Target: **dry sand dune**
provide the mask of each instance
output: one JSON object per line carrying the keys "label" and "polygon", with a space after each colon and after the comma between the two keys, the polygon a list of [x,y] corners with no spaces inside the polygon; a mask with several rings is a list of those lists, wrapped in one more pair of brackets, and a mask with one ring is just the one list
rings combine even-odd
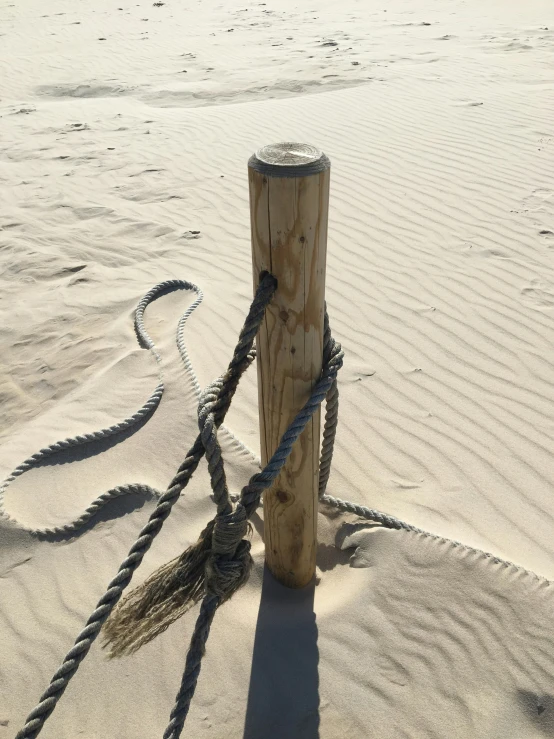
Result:
{"label": "dry sand dune", "polygon": [[[280,140],[303,140],[321,147],[333,161],[327,296],[334,334],[347,352],[340,384],[341,416],[330,493],[383,510],[438,535],[434,537],[378,529],[349,516],[320,515],[319,585],[304,592],[286,592],[263,573],[262,520],[254,520],[255,569],[249,583],[218,613],[184,736],[217,739],[445,738],[520,739],[554,736],[553,542],[554,138],[554,26],[549,2],[355,0],[257,3],[126,3],[104,0],[89,4],[33,0],[0,6],[0,320],[1,478],[38,450],[67,436],[94,431],[134,414],[157,384],[153,356],[137,347],[131,319],[138,300],[158,281],[178,278],[197,283],[205,297],[184,328],[188,351],[201,387],[218,375],[227,363],[252,294],[246,160],[258,146]],[[38,540],[23,529],[59,526],[75,519],[102,492],[130,481],[164,489],[196,433],[194,380],[174,345],[177,321],[195,296],[179,290],[149,306],[144,321],[162,356],[167,391],[147,422],[107,443],[57,454],[15,480],[4,496],[5,517],[0,523],[0,739],[13,739],[150,513],[155,500],[138,496],[113,501],[75,537],[59,541]],[[41,734],[46,739],[148,739],[162,734],[178,686],[194,617],[190,614],[133,657],[110,663],[96,644]],[[192,542],[213,511],[206,469],[201,467],[145,560],[136,583]],[[258,444],[256,379],[252,371],[240,387],[223,437],[229,481],[236,491],[255,469]]]}

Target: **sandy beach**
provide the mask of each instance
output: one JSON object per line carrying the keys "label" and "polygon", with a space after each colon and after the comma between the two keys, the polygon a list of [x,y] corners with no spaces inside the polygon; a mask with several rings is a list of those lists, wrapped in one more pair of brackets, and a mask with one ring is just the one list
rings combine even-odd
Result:
{"label": "sandy beach", "polygon": [[[386,512],[435,535],[393,531],[324,510],[319,515],[318,585],[299,591],[285,589],[264,572],[263,511],[253,518],[254,569],[247,585],[218,611],[183,736],[198,739],[540,739],[554,735],[554,461],[554,123],[554,25],[551,2],[356,0],[241,4],[225,0],[142,2],[1,1],[0,8],[0,479],[29,457],[59,440],[103,428],[133,415],[157,386],[157,368],[151,354],[138,346],[132,321],[138,301],[161,280],[180,279],[199,285],[204,299],[187,320],[183,334],[192,368],[185,367],[175,342],[178,319],[196,297],[191,291],[175,291],[148,306],[144,321],[162,359],[166,392],[147,421],[105,444],[62,450],[17,477],[4,492],[0,532],[0,739],[14,739],[156,504],[153,496],[128,495],[112,502],[76,534],[51,540],[29,532],[73,522],[102,492],[130,482],[164,490],[197,433],[197,392],[225,370],[252,296],[247,160],[261,146],[279,141],[303,141],[321,148],[332,162],[326,299],[335,336],[346,352],[339,380],[341,411],[329,493]],[[41,739],[148,739],[163,735],[181,676],[196,612],[191,612],[135,655],[111,662],[96,642],[41,734]],[[190,545],[214,512],[207,469],[201,465],[133,580],[134,585]],[[256,372],[251,370],[241,384],[221,437],[230,487],[237,493],[257,468],[259,441]]]}

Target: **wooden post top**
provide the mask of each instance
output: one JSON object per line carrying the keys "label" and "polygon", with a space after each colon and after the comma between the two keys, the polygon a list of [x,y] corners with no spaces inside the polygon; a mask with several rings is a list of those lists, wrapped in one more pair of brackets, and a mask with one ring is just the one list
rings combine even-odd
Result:
{"label": "wooden post top", "polygon": [[284,142],[266,146],[258,150],[249,160],[249,167],[262,174],[272,177],[300,178],[316,174],[330,168],[330,162],[324,153],[315,147],[307,144],[288,142]]}

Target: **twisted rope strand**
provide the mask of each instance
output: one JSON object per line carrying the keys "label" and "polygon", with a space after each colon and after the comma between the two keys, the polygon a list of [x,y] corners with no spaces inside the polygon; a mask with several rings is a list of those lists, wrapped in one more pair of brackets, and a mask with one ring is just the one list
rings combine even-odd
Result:
{"label": "twisted rope strand", "polygon": [[[136,307],[134,325],[139,346],[150,351],[158,366],[158,384],[143,406],[130,416],[106,428],[58,441],[36,452],[15,468],[12,472],[0,485],[0,516],[33,535],[50,539],[63,539],[78,532],[103,508],[108,505],[116,498],[128,495],[138,495],[159,499],[163,491],[141,483],[131,483],[115,487],[101,494],[74,520],[63,525],[52,527],[34,527],[26,525],[13,517],[5,510],[4,501],[5,494],[11,483],[27,471],[37,466],[49,457],[70,448],[82,446],[120,434],[133,427],[153,413],[161,401],[164,391],[164,383],[160,356],[153,341],[145,328],[144,315],[147,307],[157,299],[176,290],[190,290],[196,294],[196,298],[182,315],[178,322],[176,343],[183,365],[188,373],[198,400],[202,394],[196,373],[190,359],[184,338],[184,331],[187,321],[202,301],[204,296],[202,290],[192,283],[184,280],[174,279],[161,282],[144,295]],[[234,446],[249,455],[259,467],[260,459],[227,428],[221,424],[221,429],[229,438]]]}
{"label": "twisted rope strand", "polygon": [[[105,592],[75,642],[51,680],[50,684],[41,697],[38,704],[30,713],[23,728],[18,733],[15,739],[35,739],[42,729],[45,721],[51,714],[81,662],[87,654],[105,622],[121,596],[171,511],[181,492],[192,476],[205,452],[200,433],[165,493],[161,497],[155,509]],[[221,424],[229,407],[241,374],[248,366],[252,358],[252,344],[264,314],[265,306],[270,302],[276,287],[276,280],[268,275],[260,284],[248,315],[235,352],[227,373],[228,379],[222,382],[222,402],[217,405],[216,419]]]}
{"label": "twisted rope strand", "polygon": [[[332,424],[336,427],[338,415],[338,392],[336,388],[336,376],[343,363],[343,352],[340,345],[331,336],[326,315],[325,331],[324,364],[320,378],[313,389],[310,397],[282,436],[279,445],[263,470],[252,477],[241,493],[237,509],[242,510],[249,519],[259,505],[262,492],[272,484],[281,471],[295,443],[317,409],[326,397],[331,397],[332,412],[326,420],[326,429]],[[218,606],[230,596],[225,590],[227,578],[207,577],[205,594],[188,650],[184,672],[167,729],[163,735],[164,739],[179,739],[193,698],[211,624]],[[236,567],[231,574],[243,583],[247,579],[250,569],[249,555],[242,550],[242,558],[235,556]],[[331,461],[334,429],[327,436],[325,459]],[[325,479],[322,484],[324,491],[329,472],[324,464],[323,475]],[[234,534],[239,541],[242,535],[239,531],[229,533],[229,539]],[[215,483],[212,476],[212,487],[216,495],[216,484],[222,486],[221,480]],[[231,579],[233,591],[239,586]],[[219,472],[214,464],[213,476]],[[220,504],[216,497],[219,515]],[[231,504],[227,495],[226,503]],[[237,546],[234,540],[233,549]]]}
{"label": "twisted rope strand", "polygon": [[[239,379],[253,359],[252,345],[265,311],[265,305],[255,299],[251,311],[252,321],[247,321],[237,343],[237,350],[225,374],[209,386],[201,395],[198,413],[199,434],[207,456],[212,488],[217,507],[217,515],[202,531],[196,543],[185,550],[180,556],[159,568],[143,583],[130,592],[107,621],[104,628],[105,644],[109,649],[111,658],[132,653],[164,631],[203,597],[207,581],[220,602],[224,602],[247,580],[252,563],[249,542],[243,541],[248,531],[246,511],[240,502],[233,508],[226,481],[222,455],[217,436],[218,419],[222,407],[227,408]],[[275,284],[274,278],[268,275],[264,280],[273,291]]]}
{"label": "twisted rope strand", "polygon": [[196,687],[201,668],[201,664],[210,630],[219,602],[215,595],[207,595],[202,602],[199,615],[197,619],[187,654],[185,668],[179,691],[173,708],[170,715],[170,721],[163,735],[163,739],[179,739],[185,722]]}
{"label": "twisted rope strand", "polygon": [[[321,503],[377,523],[387,528],[412,532],[449,542],[486,556],[506,566],[515,566],[490,554],[432,534],[379,511],[326,495],[338,419],[338,402],[337,373],[342,365],[343,352],[331,335],[327,314],[325,318],[323,370],[310,398],[284,433],[277,449],[264,469],[253,475],[238,497],[230,494],[227,486],[221,450],[217,436],[241,377],[255,357],[253,342],[276,286],[274,278],[267,274],[262,281],[240,335],[232,360],[223,376],[201,391],[182,338],[184,322],[201,300],[202,293],[190,283],[173,279],[156,286],[138,304],[136,314],[136,330],[139,343],[150,350],[159,364],[160,359],[153,342],[145,330],[143,319],[147,305],[162,294],[173,289],[196,289],[197,299],[179,321],[177,341],[183,362],[190,374],[199,400],[198,420],[200,433],[117,573],[34,709],[15,739],[33,739],[38,735],[122,594],[202,458],[206,453],[218,514],[203,532],[207,555],[201,562],[206,574],[190,587],[204,588],[204,595],[187,655],[183,678],[163,739],[179,739],[194,694],[211,625],[217,608],[246,582],[251,567],[250,544],[245,538],[247,521],[259,505],[263,491],[271,485],[281,470],[294,444],[324,399],[327,404],[320,461],[319,498]],[[147,486],[135,484],[112,489],[97,498],[79,519],[62,528],[65,532],[79,528],[108,500],[130,492],[141,493],[157,492]],[[42,450],[17,468],[0,489],[0,496],[11,481],[50,453],[91,440],[80,435]],[[132,417],[96,434],[116,433],[136,418],[156,396],[158,404],[163,390],[163,380],[160,369],[160,382],[148,402]],[[254,456],[234,435],[230,434],[242,449]],[[61,529],[43,529],[44,533],[55,533]],[[167,627],[174,619],[170,619],[156,633]]]}
{"label": "twisted rope strand", "polygon": [[[179,322],[181,331],[190,316],[203,300],[203,292],[195,285],[187,281],[174,279],[162,282],[153,287],[139,302],[135,311],[135,331],[139,345],[150,352],[158,365],[158,385],[141,408],[132,415],[121,421],[101,430],[64,439],[42,449],[25,460],[8,476],[0,486],[0,515],[16,524],[20,528],[34,535],[53,537],[63,537],[74,533],[84,526],[98,511],[117,497],[129,494],[152,495],[159,498],[161,492],[147,485],[134,483],[117,487],[98,496],[77,519],[62,526],[42,528],[29,527],[13,518],[4,510],[4,495],[10,484],[23,473],[36,466],[49,457],[61,451],[99,441],[121,433],[136,425],[158,407],[164,391],[164,383],[160,356],[145,327],[144,314],[147,307],[158,298],[176,290],[190,290],[196,294],[196,298],[184,313]],[[179,350],[186,368],[193,377],[193,386],[196,379],[183,340]]]}
{"label": "twisted rope strand", "polygon": [[291,451],[294,444],[315,412],[336,382],[337,374],[342,365],[344,354],[339,343],[331,339],[328,358],[323,367],[321,376],[314,387],[311,396],[284,433],[281,438],[279,445],[263,470],[252,477],[241,493],[240,500],[244,506],[249,519],[259,505],[262,492],[274,482],[282,468]]}
{"label": "twisted rope strand", "polygon": [[[325,494],[329,477],[338,417],[339,394],[337,384],[337,373],[342,365],[343,355],[341,348],[331,337],[327,312],[325,316],[324,363],[321,378],[315,387],[309,400],[297,415],[283,436],[277,449],[264,469],[252,477],[241,493],[239,498],[249,518],[259,504],[262,492],[276,479],[294,444],[319,405],[326,398],[326,411],[319,474],[319,499],[321,503],[377,523],[386,528],[409,531],[444,541],[448,541],[390,515]],[[194,695],[210,629],[215,613],[222,601],[213,593],[213,586],[208,578],[206,585],[206,592],[191,640],[181,683],[163,739],[179,739]],[[511,565],[485,552],[479,552],[506,566]],[[464,546],[458,542],[452,541],[455,546]]]}

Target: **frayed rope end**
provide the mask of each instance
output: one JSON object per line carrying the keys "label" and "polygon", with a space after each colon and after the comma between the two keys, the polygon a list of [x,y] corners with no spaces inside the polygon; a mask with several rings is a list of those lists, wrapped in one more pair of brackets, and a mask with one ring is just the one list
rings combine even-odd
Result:
{"label": "frayed rope end", "polygon": [[[108,650],[108,658],[116,658],[132,654],[159,635],[209,593],[217,597],[219,605],[230,598],[248,579],[252,565],[250,542],[242,537],[249,530],[242,509],[239,522],[236,517],[237,511],[227,516],[217,517],[209,523],[200,535],[198,541],[177,558],[165,564],[155,572],[143,583],[122,599],[103,626],[103,648]],[[230,551],[229,538],[235,539],[234,551]],[[223,539],[225,546],[220,547]]]}

